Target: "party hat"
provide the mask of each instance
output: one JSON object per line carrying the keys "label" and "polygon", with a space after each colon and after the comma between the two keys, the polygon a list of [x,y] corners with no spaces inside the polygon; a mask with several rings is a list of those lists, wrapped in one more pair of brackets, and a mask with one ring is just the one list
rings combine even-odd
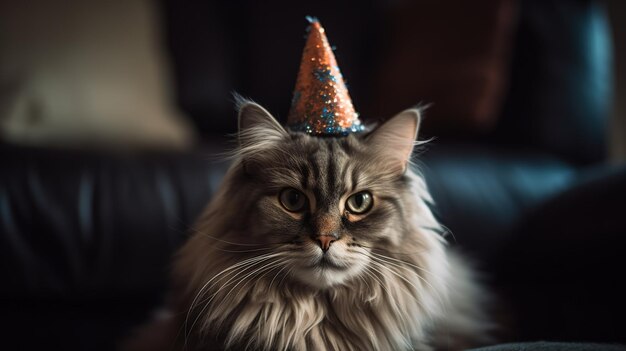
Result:
{"label": "party hat", "polygon": [[314,135],[327,136],[344,136],[354,132],[361,132],[364,128],[356,113],[332,49],[325,34],[325,30],[316,18],[306,17],[309,22],[307,42],[304,49],[293,97],[287,125],[292,130],[304,132]]}

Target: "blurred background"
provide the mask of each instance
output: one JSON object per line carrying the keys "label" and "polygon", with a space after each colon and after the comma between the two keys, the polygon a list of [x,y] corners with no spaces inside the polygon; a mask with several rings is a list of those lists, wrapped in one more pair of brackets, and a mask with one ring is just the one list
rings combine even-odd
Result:
{"label": "blurred background", "polygon": [[317,16],[324,26],[357,109],[365,122],[381,122],[408,107],[428,104],[419,138],[435,138],[416,158],[432,192],[437,216],[452,234],[449,241],[473,259],[501,300],[493,306],[502,325],[499,342],[544,340],[626,343],[626,291],[621,285],[626,226],[626,15],[624,1],[552,0],[410,1],[406,0],[320,1],[298,4],[285,1],[92,1],[0,1],[0,6],[0,311],[2,341],[19,349],[110,350],[136,326],[148,319],[155,307],[164,301],[171,255],[186,238],[190,226],[216,190],[228,164],[216,155],[231,148],[236,122],[232,92],[254,99],[285,122],[303,47],[307,15]]}

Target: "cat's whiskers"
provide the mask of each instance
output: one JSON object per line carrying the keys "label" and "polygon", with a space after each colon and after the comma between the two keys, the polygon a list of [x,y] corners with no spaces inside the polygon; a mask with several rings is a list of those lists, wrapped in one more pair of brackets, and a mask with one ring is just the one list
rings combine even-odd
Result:
{"label": "cat's whiskers", "polygon": [[383,290],[389,297],[393,296],[389,290],[388,291],[387,285],[380,279],[382,278],[377,277],[375,273],[382,275],[380,276],[385,275],[380,271],[371,266],[366,266],[366,271],[369,275],[371,277],[378,282],[380,286]]}
{"label": "cat's whiskers", "polygon": [[194,325],[197,321],[199,316],[204,310],[204,308],[198,315],[192,324],[191,328],[187,331],[189,317],[192,311],[196,308],[196,304],[198,304],[198,299],[206,293],[206,290],[215,279],[221,276],[216,282],[220,281],[225,277],[222,275],[234,270],[238,270],[239,272],[236,271],[235,277],[241,272],[249,268],[255,264],[281,255],[279,254],[264,254],[262,255],[256,256],[234,264],[226,268],[215,275],[204,284],[195,296],[188,310],[184,325],[186,331],[185,336],[185,345]]}
{"label": "cat's whiskers", "polygon": [[434,274],[430,272],[423,268],[409,262],[404,261],[395,259],[391,257],[374,253],[372,253],[372,258],[373,258],[387,264],[400,268],[405,269],[416,274],[416,276],[420,279],[431,288],[435,290],[433,286],[423,277],[417,272],[415,270],[421,271],[425,273],[428,273],[431,277],[436,278]]}
{"label": "cat's whiskers", "polygon": [[[367,290],[365,291],[369,291],[373,292],[373,290],[372,288],[365,278],[361,275],[357,275],[357,278],[367,286]],[[367,298],[367,300],[365,301],[369,302],[373,301],[375,298],[375,296],[371,295]]]}
{"label": "cat's whiskers", "polygon": [[256,249],[242,250],[234,250],[224,249],[216,247],[213,248],[215,249],[223,252],[236,253],[242,253],[257,252],[262,251],[273,250],[276,248],[272,247],[269,247]]}
{"label": "cat's whiskers", "polygon": [[[245,281],[250,277],[260,273],[266,270],[270,270],[277,267],[280,263],[284,262],[281,260],[277,262],[275,261],[266,263],[261,267],[256,269],[242,277],[236,283],[225,296],[230,296],[234,289],[238,286]],[[216,295],[228,285],[224,285],[213,295]],[[245,282],[244,284],[241,288],[245,287]],[[210,304],[211,301],[207,302]]]}
{"label": "cat's whiskers", "polygon": [[[266,261],[274,257],[255,257],[231,266],[234,269],[228,269],[232,274],[228,280],[223,284],[221,288],[228,285],[240,275],[245,273],[248,270],[254,267],[259,263]],[[223,270],[211,279],[212,280],[218,276],[222,275],[219,279],[215,280],[213,286],[229,276],[230,275],[225,274],[227,270]],[[198,302],[198,304],[205,303],[206,299],[202,299],[204,300]],[[208,282],[205,285],[205,287],[209,287]],[[267,254],[262,256],[268,256]],[[209,299],[214,295],[212,295],[208,299]],[[208,291],[203,292],[207,293]],[[278,256],[277,254],[274,256]]]}
{"label": "cat's whiskers", "polygon": [[415,264],[389,256],[377,253],[374,250],[370,253],[374,256],[396,262],[401,265],[407,265],[414,268],[426,273],[430,274],[433,278],[435,275],[426,269]]}
{"label": "cat's whiskers", "polygon": [[[289,267],[288,265],[284,265],[274,276],[270,282],[270,283],[267,289],[269,293],[269,291],[271,291],[272,286],[275,280],[278,276],[283,271],[288,267]],[[285,262],[284,262],[282,263],[287,263]]]}
{"label": "cat's whiskers", "polygon": [[[185,334],[185,345],[187,342],[188,338],[191,334],[196,324],[207,308],[210,304],[211,300],[216,296],[216,294],[212,294],[207,297],[204,296],[210,291],[206,289],[202,294],[203,299],[195,304],[195,306],[190,307],[188,315],[194,309],[202,306],[202,308],[197,314],[194,320],[189,329]],[[252,262],[249,262],[246,264],[233,270],[234,275],[229,279],[226,284],[229,284],[231,280],[235,279],[235,278],[249,269],[256,265],[260,261],[256,261]],[[215,281],[215,283],[219,282],[225,276]],[[187,319],[184,327],[187,329]],[[221,288],[228,286],[229,285],[225,285]],[[208,299],[209,301],[205,303]]]}
{"label": "cat's whiskers", "polygon": [[[419,292],[419,288],[416,287],[409,281],[399,272],[390,269],[387,265],[391,265],[390,266],[404,269],[415,274],[418,279],[428,286],[438,299],[441,304],[446,305],[446,300],[442,297],[437,289],[426,279],[419,274],[419,273],[412,270],[405,266],[393,262],[394,258],[381,255],[374,254],[371,258],[377,261],[381,267],[388,269],[406,282],[410,284]],[[418,269],[420,269],[434,276],[433,274],[418,266],[401,260],[395,260],[402,263]]]}
{"label": "cat's whiskers", "polygon": [[416,286],[415,284],[401,274],[391,268],[391,267],[387,266],[387,262],[382,261],[376,258],[372,258],[372,264],[373,264],[377,267],[384,269],[388,271],[392,274],[399,278],[415,290],[411,293],[411,292],[407,290],[410,294],[415,296],[417,294],[421,291],[421,287]]}
{"label": "cat's whiskers", "polygon": [[[192,324],[191,328],[188,328],[188,323],[189,317],[192,311],[204,301],[199,302],[197,301],[200,297],[205,298],[204,297],[208,291],[207,288],[212,281],[219,276],[229,271],[235,270],[236,271],[246,269],[253,265],[258,261],[247,262],[252,259],[250,259],[245,262],[240,262],[229,267],[225,269],[206,282],[203,286],[198,292],[194,298],[188,310],[183,326],[185,330],[185,342],[184,346],[186,347],[188,339],[198,319],[200,314],[204,311],[204,308],[201,312],[196,318]],[[215,281],[218,282],[223,279],[223,277]]]}
{"label": "cat's whiskers", "polygon": [[260,246],[265,245],[267,244],[261,243],[238,243],[226,240],[216,237],[210,235],[197,228],[198,227],[191,226],[190,229],[193,233],[197,233],[203,236],[211,239],[217,241],[227,244],[231,245],[240,246]]}
{"label": "cat's whiskers", "polygon": [[[211,295],[208,297],[204,297],[210,290],[204,288],[209,287],[208,283],[202,288],[206,290],[202,292],[202,300],[196,303],[195,306],[192,304],[189,310],[187,318],[189,314],[193,309],[202,306],[202,308],[196,316],[188,331],[186,332],[185,343],[186,343],[193,330],[194,327],[208,306],[210,302],[205,304],[206,299],[211,299],[216,295]],[[232,272],[234,274],[227,283],[245,271],[253,266],[260,261],[264,261],[262,259],[258,260],[258,259],[251,262],[246,262],[244,265],[242,261],[241,263],[242,265],[238,267],[233,267]],[[225,275],[219,279],[214,282],[217,283],[227,276]],[[226,272],[222,271],[218,275]],[[186,319],[185,328],[186,328],[187,321]],[[201,295],[199,293],[197,296]]]}
{"label": "cat's whiskers", "polygon": [[[224,269],[216,274],[203,285],[196,295],[192,302],[190,309],[193,309],[195,303],[200,294],[202,294],[204,290],[208,287],[211,282],[217,278],[233,270],[241,268],[250,266],[258,262],[278,256],[280,254],[265,254],[263,255],[255,256],[242,261],[236,263]],[[224,278],[224,276],[216,281],[217,283]]]}
{"label": "cat's whiskers", "polygon": [[[422,288],[417,286],[416,285],[399,272],[395,271],[393,268],[386,265],[391,263],[382,261],[380,261],[374,260],[378,266],[387,270],[402,280],[407,284],[408,284],[416,291],[411,295],[415,296],[419,294]],[[432,290],[436,297],[442,305],[445,305],[445,301],[440,295],[432,286],[429,282],[427,282],[424,278],[419,276],[416,272],[412,271],[405,267],[398,267],[403,268],[408,270],[413,273],[415,276],[426,284],[430,286]],[[418,299],[417,302],[423,307],[421,308],[426,308],[423,302]]]}
{"label": "cat's whiskers", "polygon": [[[372,270],[373,270],[379,274],[383,277],[385,276],[385,273],[377,268],[375,265],[371,265],[368,267]],[[381,280],[381,284],[383,284],[383,287],[385,287],[385,290],[389,297],[392,297],[396,295],[392,295],[390,291],[386,288],[386,284],[382,283],[383,282]],[[412,293],[405,287],[401,286],[401,290],[402,289],[407,293],[412,296],[414,296],[416,295]],[[400,311],[399,309],[394,307],[394,308],[396,311],[396,313],[400,313]]]}
{"label": "cat's whiskers", "polygon": [[293,266],[287,271],[288,272],[284,274],[282,278],[278,284],[278,286],[281,286],[284,280],[287,276],[291,275],[291,274],[293,271],[295,267]]}
{"label": "cat's whiskers", "polygon": [[[250,263],[244,267],[240,267],[238,271],[216,291],[212,294],[206,303],[203,301],[199,303],[204,303],[204,307],[199,314],[200,316],[204,311],[219,294],[223,290],[234,284],[229,292],[223,295],[227,297],[231,295],[235,288],[245,281],[244,285],[238,290],[240,291],[250,280],[246,281],[249,277],[263,273],[267,273],[280,264],[286,262],[280,253],[276,253],[267,258]],[[264,266],[254,269],[255,265],[265,262]],[[271,261],[278,256],[279,260]],[[255,270],[246,273],[251,268]]]}
{"label": "cat's whiskers", "polygon": [[[265,265],[255,270],[240,278],[235,285],[231,288],[229,292],[224,295],[226,297],[230,297],[233,292],[242,282],[244,283],[239,289],[235,295],[238,295],[246,286],[250,282],[254,279],[247,279],[251,277],[254,278],[262,273],[266,273],[277,267],[280,263],[281,264],[285,263],[285,260],[280,260],[280,259],[273,262],[266,263]],[[210,306],[211,302],[219,292],[219,291],[223,289],[228,285],[225,285],[219,289],[206,304],[205,307]],[[218,321],[215,327],[216,330],[220,330],[222,321]]]}
{"label": "cat's whiskers", "polygon": [[[379,281],[375,275],[370,271],[368,267],[365,267],[364,271],[363,269],[363,275],[368,278],[378,283],[379,286],[383,289],[384,289],[384,286],[381,281]],[[380,294],[379,293],[379,289],[377,292],[376,290],[376,295]],[[366,282],[368,280],[364,278]]]}
{"label": "cat's whiskers", "polygon": [[[286,252],[281,252],[281,259],[282,259],[280,263],[283,264],[291,262],[294,260],[294,257],[290,257],[290,255],[285,251]],[[271,270],[268,270],[258,277],[259,280],[266,276],[267,274],[271,272]],[[282,246],[279,246],[279,250],[285,250],[285,249],[284,245],[280,245]],[[287,275],[291,273],[293,269],[293,267],[285,274]],[[281,278],[281,283],[284,279],[284,275],[282,280]],[[268,287],[268,291],[270,290]]]}
{"label": "cat's whiskers", "polygon": [[[383,277],[384,273],[375,267],[385,268],[385,269],[399,278],[411,286],[414,290],[413,294],[405,287],[402,288],[407,293],[412,296],[418,295],[421,289],[412,282],[402,275],[401,273],[394,270],[386,265],[391,265],[400,268],[406,269],[410,272],[414,273],[416,277],[431,287],[437,298],[443,303],[444,300],[440,296],[437,291],[427,280],[422,277],[416,272],[411,270],[407,267],[403,267],[396,264],[392,262],[385,261],[378,257],[372,252],[370,252],[370,257],[372,265],[366,268],[372,269],[379,273]],[[424,308],[423,301],[422,303],[418,298],[417,302]],[[383,288],[385,287],[379,279],[379,282]],[[389,294],[391,293],[385,288],[386,293]],[[367,256],[366,252],[361,254],[363,254]],[[400,311],[396,309],[396,313]]]}
{"label": "cat's whiskers", "polygon": [[374,251],[382,251],[391,254],[403,256],[413,256],[422,254],[427,251],[426,249],[416,250],[418,251],[404,252],[399,252],[391,251],[388,249],[383,248],[364,245],[359,243],[358,245],[359,247],[368,249]]}

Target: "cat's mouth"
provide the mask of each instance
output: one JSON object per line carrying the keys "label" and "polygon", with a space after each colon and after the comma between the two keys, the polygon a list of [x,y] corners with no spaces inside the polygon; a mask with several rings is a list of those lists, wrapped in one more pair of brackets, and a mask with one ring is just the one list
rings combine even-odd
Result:
{"label": "cat's mouth", "polygon": [[316,262],[308,266],[307,267],[307,268],[312,269],[319,269],[340,270],[345,270],[347,267],[344,265],[338,263],[334,260],[330,258],[327,254],[323,254]]}
{"label": "cat's mouth", "polygon": [[325,289],[335,285],[344,283],[347,279],[358,274],[362,270],[366,263],[366,261],[357,257],[350,257],[349,254],[338,246],[323,253],[317,246],[314,250],[308,250],[304,256],[296,259],[299,262],[297,270],[296,277],[302,281],[316,288]]}

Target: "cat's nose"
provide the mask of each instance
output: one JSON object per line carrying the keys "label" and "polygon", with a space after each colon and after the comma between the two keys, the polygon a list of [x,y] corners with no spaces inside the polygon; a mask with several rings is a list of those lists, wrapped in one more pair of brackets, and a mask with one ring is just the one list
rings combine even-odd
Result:
{"label": "cat's nose", "polygon": [[319,244],[324,253],[325,252],[328,251],[329,248],[332,243],[338,239],[335,235],[321,235],[315,238],[315,239]]}

